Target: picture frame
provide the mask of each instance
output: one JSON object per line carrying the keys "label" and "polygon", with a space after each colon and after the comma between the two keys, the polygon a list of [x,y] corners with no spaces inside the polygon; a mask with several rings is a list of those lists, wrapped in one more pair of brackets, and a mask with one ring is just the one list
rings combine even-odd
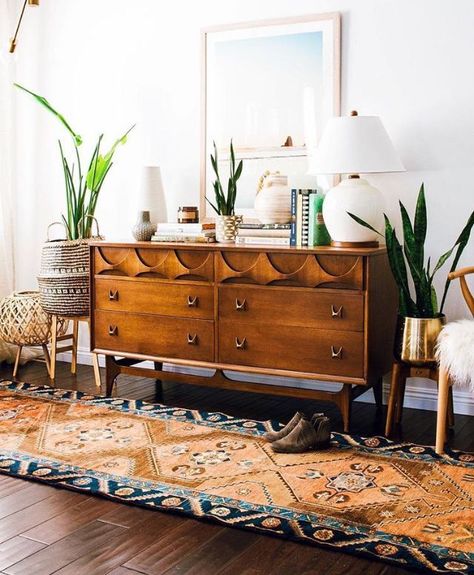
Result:
{"label": "picture frame", "polygon": [[[236,212],[248,220],[256,219],[253,204],[259,177],[267,170],[288,175],[290,182],[317,181],[315,176],[308,178],[311,167],[311,160],[326,122],[330,117],[340,115],[341,17],[339,13],[326,13],[215,26],[201,30],[201,124],[200,207],[202,219],[209,219],[215,215],[205,196],[213,201],[211,154],[214,140],[218,148],[221,179],[226,182],[229,157],[228,149],[232,138],[237,160],[244,160],[244,170],[238,186]],[[328,188],[327,184],[319,179],[318,184]]]}

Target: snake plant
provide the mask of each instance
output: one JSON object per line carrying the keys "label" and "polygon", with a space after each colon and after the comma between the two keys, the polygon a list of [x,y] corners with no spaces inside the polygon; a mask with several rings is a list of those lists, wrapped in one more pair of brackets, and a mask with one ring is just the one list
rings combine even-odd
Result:
{"label": "snake plant", "polygon": [[127,136],[134,126],[129,129],[124,135],[117,139],[107,153],[102,156],[101,149],[103,134],[99,137],[89,162],[87,172],[83,173],[79,148],[82,144],[82,137],[74,131],[63,115],[56,111],[50,104],[47,99],[29,90],[18,84],[14,84],[14,86],[29,94],[40,104],[55,116],[71,136],[75,152],[75,162],[68,161],[60,140],[59,147],[65,182],[67,213],[61,216],[67,232],[67,239],[89,238],[91,234],[92,218],[95,213],[100,192],[106,177],[113,164],[112,160],[117,147],[121,144],[126,144]]}
{"label": "snake plant", "polygon": [[381,233],[357,216],[347,212],[355,221],[385,238],[390,267],[399,290],[399,313],[405,317],[432,318],[442,315],[450,283],[449,277],[446,281],[440,306],[438,306],[438,300],[433,281],[435,275],[446,262],[454,252],[454,256],[450,270],[455,270],[461,256],[469,241],[471,231],[474,225],[474,210],[470,215],[465,226],[452,248],[440,256],[435,266],[431,267],[431,256],[425,261],[425,242],[427,230],[427,217],[424,185],[422,184],[418,195],[413,224],[403,203],[399,201],[403,230],[403,246],[399,241],[394,227],[388,218],[384,213],[385,225],[385,234]]}
{"label": "snake plant", "polygon": [[207,197],[205,198],[218,215],[234,215],[235,211],[235,204],[237,192],[237,182],[241,175],[243,167],[242,159],[236,167],[235,155],[232,140],[230,141],[230,172],[227,189],[225,194],[221,181],[218,168],[218,157],[216,144],[213,141],[214,151],[214,155],[210,154],[211,162],[216,178],[213,185],[215,196],[215,205]]}

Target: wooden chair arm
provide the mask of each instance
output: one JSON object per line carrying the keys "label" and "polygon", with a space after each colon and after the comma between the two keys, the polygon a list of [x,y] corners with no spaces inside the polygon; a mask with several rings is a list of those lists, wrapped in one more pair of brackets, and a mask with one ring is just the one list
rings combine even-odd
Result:
{"label": "wooden chair arm", "polygon": [[467,267],[456,270],[448,274],[448,278],[449,280],[453,280],[457,278],[462,277],[466,275],[474,273],[474,266],[469,266],[471,267]]}

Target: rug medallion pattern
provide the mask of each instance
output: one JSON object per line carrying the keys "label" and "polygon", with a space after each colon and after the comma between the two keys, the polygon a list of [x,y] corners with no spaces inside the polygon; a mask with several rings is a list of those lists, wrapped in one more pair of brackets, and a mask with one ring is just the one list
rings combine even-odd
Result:
{"label": "rug medallion pattern", "polygon": [[5,381],[0,384],[0,471],[159,509],[166,509],[217,520],[225,524],[312,542],[334,549],[380,559],[426,572],[474,574],[474,455],[452,451],[439,458],[430,448],[409,444],[397,444],[380,437],[364,438],[334,433],[330,449],[302,454],[275,454],[261,436],[266,430],[279,428],[277,423],[237,419],[220,413],[207,413],[124,399],[97,397],[76,392]]}

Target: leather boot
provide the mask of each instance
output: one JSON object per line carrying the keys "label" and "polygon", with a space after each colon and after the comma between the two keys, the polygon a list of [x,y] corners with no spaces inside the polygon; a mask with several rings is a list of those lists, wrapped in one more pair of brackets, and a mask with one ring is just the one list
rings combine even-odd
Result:
{"label": "leather boot", "polygon": [[327,417],[320,417],[313,424],[316,434],[317,438],[316,443],[314,447],[316,449],[324,449],[330,446],[331,430],[330,419]]}
{"label": "leather boot", "polygon": [[281,439],[294,429],[299,422],[305,415],[301,412],[296,412],[290,421],[280,431],[276,432],[269,432],[264,435],[264,438],[269,442],[273,442],[277,440]]}
{"label": "leather boot", "polygon": [[322,413],[314,413],[311,418],[310,422],[314,425],[316,425],[317,421],[318,420],[323,417],[326,417],[324,413],[320,412]]}
{"label": "leather boot", "polygon": [[318,437],[316,430],[310,421],[302,418],[293,429],[284,437],[272,443],[272,450],[279,453],[301,453],[309,450],[316,446]]}

